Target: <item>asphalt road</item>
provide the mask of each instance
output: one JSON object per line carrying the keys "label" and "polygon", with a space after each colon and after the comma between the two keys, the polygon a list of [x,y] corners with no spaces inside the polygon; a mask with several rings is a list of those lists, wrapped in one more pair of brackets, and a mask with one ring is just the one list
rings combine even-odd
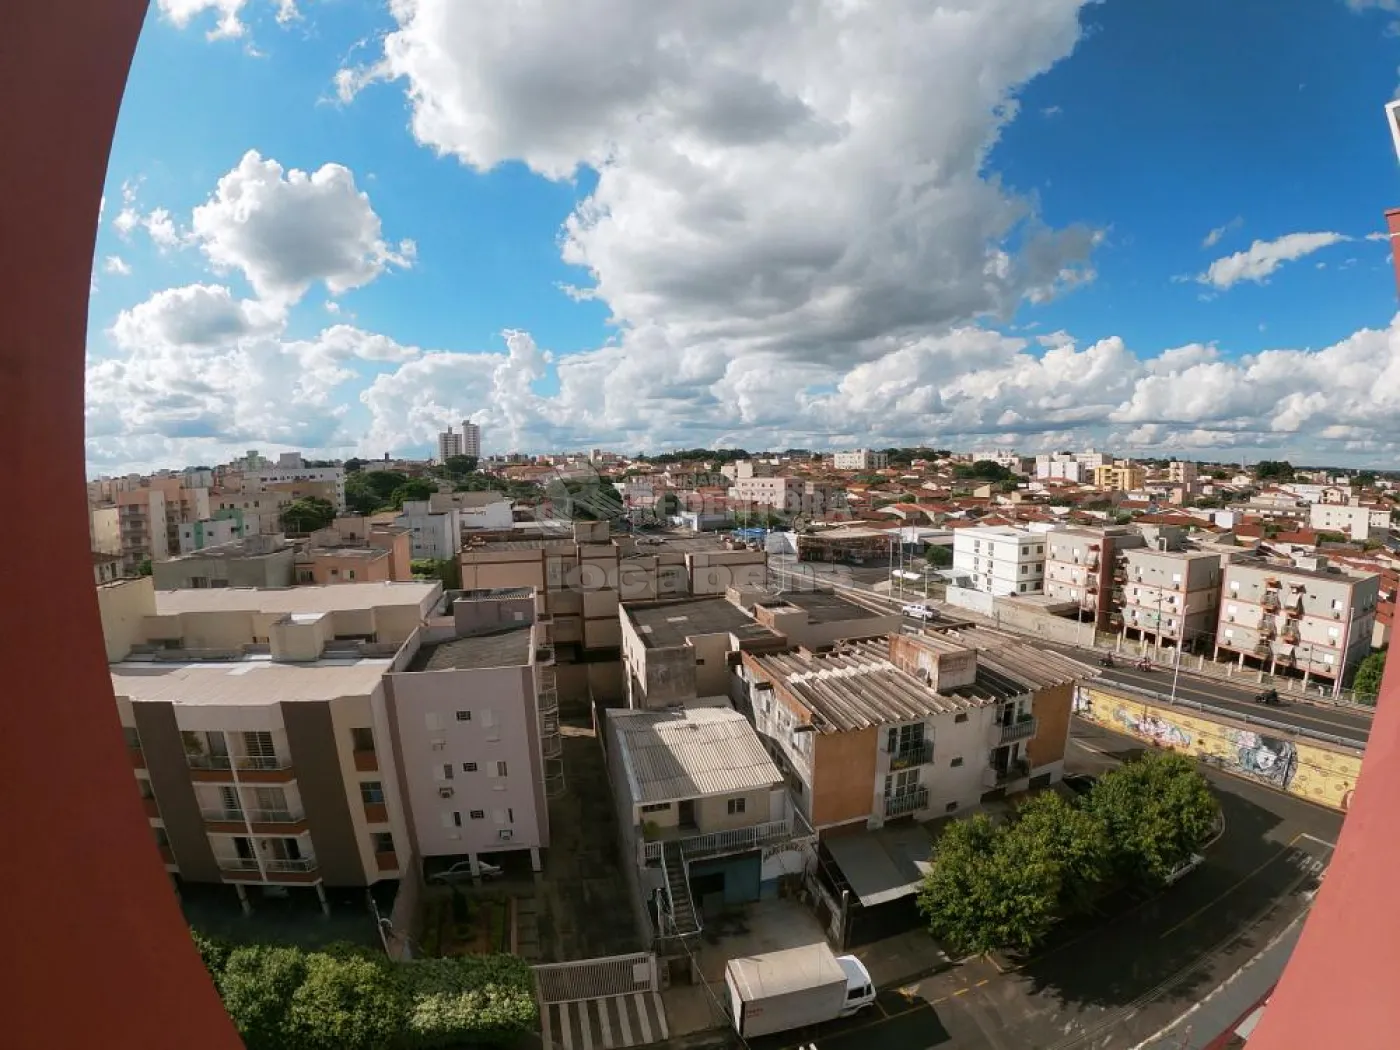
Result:
{"label": "asphalt road", "polygon": [[[985,959],[966,963],[949,972],[882,993],[873,1012],[832,1025],[751,1041],[752,1050],[869,1050],[1126,1050],[1163,1029],[1278,937],[1304,911],[1341,827],[1341,815],[1226,774],[1204,769],[1221,803],[1226,823],[1221,838],[1206,850],[1206,863],[1175,885],[1152,897],[1120,898],[1094,921],[1064,926],[1035,957],[1005,970]],[[1075,772],[1098,772],[1141,750],[1137,742],[1093,726],[1076,724],[1067,768]]]}
{"label": "asphalt road", "polygon": [[[1333,736],[1352,746],[1364,747],[1371,728],[1371,715],[1354,709],[1286,698],[1281,705],[1260,705],[1252,699],[1263,687],[1247,679],[1237,685],[1216,678],[1193,674],[1185,666],[1177,679],[1175,697],[1215,707],[1235,716]],[[789,557],[770,557],[770,570],[784,583],[811,578],[847,591],[848,595],[886,609],[921,600],[909,595],[896,599],[872,590],[872,584],[889,578],[886,566],[864,568],[814,563],[796,563]],[[1166,665],[1145,673],[1125,667],[1098,668],[1099,651],[1037,640],[1033,643],[1093,664],[1101,679],[1169,696],[1172,692],[1173,669]],[[970,619],[966,611],[940,602],[932,602],[944,615],[939,624]]]}

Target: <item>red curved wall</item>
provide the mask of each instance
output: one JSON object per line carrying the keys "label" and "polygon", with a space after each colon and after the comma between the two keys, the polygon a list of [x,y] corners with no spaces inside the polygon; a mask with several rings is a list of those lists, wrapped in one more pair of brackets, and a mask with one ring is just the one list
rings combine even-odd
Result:
{"label": "red curved wall", "polygon": [[142,0],[0,0],[0,433],[8,490],[37,512],[0,514],[0,806],[6,833],[0,852],[0,1045],[16,1048],[233,1050],[241,1045],[192,946],[132,781],[104,658],[85,519],[84,370],[87,303],[99,203],[118,106],[147,4]]}

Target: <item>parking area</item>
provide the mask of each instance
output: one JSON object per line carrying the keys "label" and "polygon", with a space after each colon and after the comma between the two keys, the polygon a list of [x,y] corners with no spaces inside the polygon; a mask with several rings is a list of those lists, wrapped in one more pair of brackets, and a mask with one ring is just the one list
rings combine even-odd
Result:
{"label": "parking area", "polygon": [[[1225,828],[1201,867],[1162,893],[1105,903],[1111,911],[1090,922],[1062,927],[1035,956],[1010,969],[982,959],[901,988],[886,990],[866,1015],[812,1030],[752,1042],[752,1050],[816,1047],[820,1050],[926,1050],[968,1050],[995,1047],[1126,1050],[1157,1033],[1286,932],[1293,921],[1306,910],[1340,830],[1342,815],[1227,774],[1206,770],[1225,814]],[[1140,751],[1140,745],[1130,739],[1077,723],[1066,767],[1072,772],[1099,772]]]}

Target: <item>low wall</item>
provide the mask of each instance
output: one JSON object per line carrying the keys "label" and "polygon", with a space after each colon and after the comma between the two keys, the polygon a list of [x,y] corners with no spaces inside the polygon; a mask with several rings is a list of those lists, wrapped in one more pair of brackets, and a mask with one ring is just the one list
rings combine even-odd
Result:
{"label": "low wall", "polygon": [[1038,636],[1060,644],[1077,645],[1092,645],[1094,641],[1094,629],[1092,625],[1031,608],[1015,601],[997,598],[994,603],[993,615],[999,626]]}
{"label": "low wall", "polygon": [[1359,752],[1262,733],[1244,723],[1188,711],[1171,705],[1079,686],[1073,699],[1077,716],[1155,746],[1180,751],[1230,773],[1241,775],[1315,803],[1346,812],[1360,772],[1363,758]]}
{"label": "low wall", "polygon": [[949,604],[988,616],[994,615],[995,605],[995,599],[991,594],[973,589],[948,586],[945,593],[945,600]]}

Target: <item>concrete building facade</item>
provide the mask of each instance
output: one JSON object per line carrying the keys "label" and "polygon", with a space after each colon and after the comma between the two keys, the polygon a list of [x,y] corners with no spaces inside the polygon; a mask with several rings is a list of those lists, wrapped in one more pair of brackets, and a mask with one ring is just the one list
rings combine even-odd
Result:
{"label": "concrete building facade", "polygon": [[177,527],[178,553],[182,555],[190,554],[205,548],[229,543],[242,538],[242,528],[238,520],[230,517],[216,519],[206,518],[187,523],[180,523]]}
{"label": "concrete building facade", "polygon": [[867,449],[858,449],[851,451],[835,452],[833,459],[833,466],[838,470],[866,471],[884,469],[888,467],[888,453]]}
{"label": "concrete building facade", "polygon": [[295,581],[295,549],[277,537],[255,535],[247,538],[209,547],[153,564],[152,569],[156,588],[162,591],[211,588],[282,588],[292,586]]}
{"label": "concrete building facade", "polygon": [[395,524],[409,531],[412,559],[452,560],[456,558],[461,549],[462,541],[461,536],[460,513],[455,507],[442,510],[433,510],[430,500],[418,501],[405,501],[400,514],[395,520]]}
{"label": "concrete building facade", "polygon": [[1138,533],[1125,527],[1056,529],[1045,534],[1046,550],[1044,593],[1056,601],[1077,603],[1079,619],[1093,622],[1097,630],[1108,630],[1114,609],[1112,574],[1120,552],[1145,545],[1145,539]]}
{"label": "concrete building facade", "polygon": [[1221,559],[1218,554],[1198,551],[1170,551],[1146,547],[1123,551],[1115,568],[1114,589],[1123,596],[1118,603],[1119,618],[1114,625],[1124,636],[1149,641],[1159,650],[1164,643],[1176,647],[1194,644],[1213,635],[1218,617],[1222,574]]}
{"label": "concrete building facade", "polygon": [[975,589],[996,595],[1038,594],[1042,591],[1045,573],[1046,535],[1002,526],[975,526],[955,530],[953,569],[971,578]]}

